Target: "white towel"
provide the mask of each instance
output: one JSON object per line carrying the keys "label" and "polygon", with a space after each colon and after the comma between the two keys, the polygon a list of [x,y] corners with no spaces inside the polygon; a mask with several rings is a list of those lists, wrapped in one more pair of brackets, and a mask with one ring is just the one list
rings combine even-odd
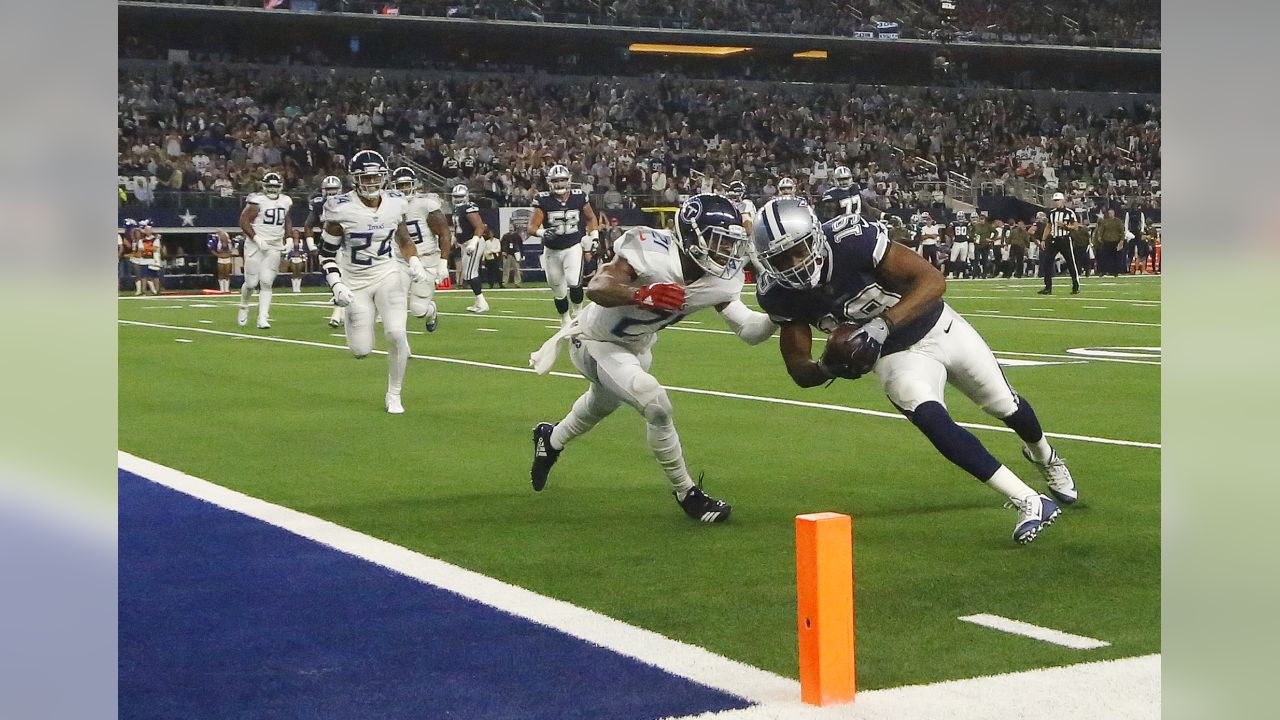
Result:
{"label": "white towel", "polygon": [[530,355],[530,366],[534,368],[536,373],[540,375],[545,375],[551,370],[559,353],[559,346],[562,341],[581,334],[582,330],[576,318],[566,326],[562,328],[548,339],[539,349]]}

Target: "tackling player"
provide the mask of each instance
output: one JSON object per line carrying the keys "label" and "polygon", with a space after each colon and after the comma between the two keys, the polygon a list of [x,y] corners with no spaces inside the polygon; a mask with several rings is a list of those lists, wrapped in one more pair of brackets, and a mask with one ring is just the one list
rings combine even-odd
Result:
{"label": "tackling player", "polygon": [[247,238],[245,245],[245,280],[242,286],[237,322],[241,327],[247,324],[249,312],[249,301],[255,288],[259,291],[257,328],[270,329],[270,306],[274,282],[279,268],[286,235],[292,236],[293,228],[290,213],[293,198],[283,193],[283,181],[279,173],[269,172],[264,175],[262,182],[263,192],[249,194],[238,224]]}
{"label": "tackling player", "polygon": [[458,184],[451,190],[451,198],[454,208],[454,230],[461,249],[459,261],[459,276],[462,284],[469,286],[475,297],[473,304],[467,307],[467,311],[479,313],[487,312],[490,308],[482,293],[481,270],[482,272],[485,238],[488,229],[481,216],[477,205],[469,199],[469,190],[465,184]]}
{"label": "tackling player", "polygon": [[[1049,444],[1030,404],[1010,387],[989,347],[977,332],[942,300],[946,282],[942,274],[906,247],[889,242],[885,227],[848,214],[822,225],[803,200],[778,199],[765,205],[753,240],[766,273],[758,287],[759,304],[781,328],[780,349],[789,374],[802,388],[821,385],[839,377],[853,379],[874,371],[890,401],[954,464],[1009,498],[1020,514],[1012,536],[1017,543],[1029,543],[1061,513],[1057,502],[1033,490],[991,454],[975,436],[955,423],[944,404],[944,385],[949,382],[988,413],[1000,419],[1024,441],[1023,455],[1037,468],[1060,503],[1076,502],[1077,490],[1066,465]],[[828,333],[851,324],[859,326],[842,353],[834,335],[819,362],[812,361],[812,327]]]}
{"label": "tackling player", "polygon": [[688,474],[669,399],[663,386],[648,372],[657,332],[704,308],[714,307],[738,337],[753,346],[771,337],[776,328],[765,314],[749,310],[740,298],[746,239],[738,212],[726,197],[706,194],[691,197],[679,210],[675,233],[646,227],[633,228],[617,239],[614,259],[599,269],[585,293],[592,300],[575,319],[531,355],[531,364],[540,375],[551,370],[561,340],[570,339],[570,360],[591,385],[559,423],[540,422],[533,430],[534,450],[531,479],[534,490],[543,490],[552,467],[568,442],[587,432],[624,403],[638,411],[646,422],[648,444],[670,482],[677,501],[688,516],[703,523],[728,520],[731,505],[706,495]]}
{"label": "tackling player", "polygon": [[415,170],[404,165],[392,172],[392,186],[407,198],[405,223],[427,275],[425,279],[411,283],[409,294],[409,309],[415,318],[425,319],[426,332],[434,332],[437,328],[438,311],[434,299],[437,284],[448,272],[446,259],[452,248],[450,226],[444,215],[442,203],[436,195],[423,192]]}
{"label": "tackling player", "polygon": [[548,191],[539,192],[535,200],[535,209],[529,227],[530,236],[538,237],[544,244],[541,262],[554,297],[554,303],[563,327],[567,326],[582,304],[583,253],[592,251],[598,237],[598,220],[587,196],[582,190],[571,187],[569,169],[557,163],[547,173]]}
{"label": "tackling player", "polygon": [[[405,412],[400,398],[409,352],[406,328],[408,282],[425,280],[427,275],[405,223],[407,200],[399,191],[384,188],[388,177],[387,164],[376,151],[363,150],[354,154],[350,163],[350,174],[354,190],[328,198],[323,206],[321,257],[326,279],[332,290],[334,303],[348,308],[345,329],[348,347],[356,358],[365,358],[373,350],[375,318],[380,314],[388,347],[388,385],[384,400],[387,413],[398,414]],[[393,247],[399,248],[399,256],[393,255]]]}

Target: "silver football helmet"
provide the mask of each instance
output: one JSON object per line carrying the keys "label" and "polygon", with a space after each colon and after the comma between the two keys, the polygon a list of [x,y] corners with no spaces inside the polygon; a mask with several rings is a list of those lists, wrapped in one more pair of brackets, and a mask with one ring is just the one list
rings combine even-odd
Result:
{"label": "silver football helmet", "polygon": [[469,189],[467,185],[459,183],[451,189],[451,202],[456,206],[467,203],[469,199]]}
{"label": "silver football helmet", "polygon": [[342,192],[342,180],[336,176],[331,175],[323,178],[321,185],[322,195],[327,197],[337,195]]}
{"label": "silver football helmet", "polygon": [[839,165],[833,170],[833,177],[836,187],[847,190],[853,188],[853,178],[852,171],[847,166]]}
{"label": "silver football helmet", "polygon": [[547,174],[547,183],[551,192],[558,195],[563,195],[568,194],[571,188],[570,179],[570,173],[567,167],[561,164],[558,164],[551,167]]}
{"label": "silver football helmet", "polygon": [[789,177],[784,177],[779,182],[777,186],[779,196],[784,197],[795,197],[796,191],[796,184],[795,180]]}
{"label": "silver football helmet", "polygon": [[768,201],[760,210],[752,230],[752,239],[757,259],[770,280],[784,287],[800,290],[816,287],[827,280],[831,251],[822,227],[811,206],[803,198],[783,197]]}

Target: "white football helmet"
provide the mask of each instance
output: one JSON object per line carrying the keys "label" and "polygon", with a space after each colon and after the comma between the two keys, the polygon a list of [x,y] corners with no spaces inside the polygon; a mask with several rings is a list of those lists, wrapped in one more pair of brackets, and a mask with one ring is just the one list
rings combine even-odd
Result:
{"label": "white football helmet", "polygon": [[322,195],[328,197],[337,195],[342,192],[342,183],[339,177],[330,175],[325,177],[322,181],[321,186]]}
{"label": "white football helmet", "polygon": [[464,184],[461,183],[454,186],[451,190],[451,201],[456,206],[467,203],[469,199],[469,188]]}
{"label": "white football helmet", "polygon": [[796,184],[795,180],[789,177],[783,177],[778,184],[778,193],[780,197],[795,197],[796,193]]}
{"label": "white football helmet", "polygon": [[852,171],[847,166],[841,165],[835,168],[833,172],[833,177],[836,187],[847,190],[853,188],[853,178]]}
{"label": "white football helmet", "polygon": [[547,181],[548,187],[552,193],[559,195],[563,195],[568,194],[571,188],[570,179],[570,173],[567,167],[561,164],[556,164],[550,168],[547,174]]}

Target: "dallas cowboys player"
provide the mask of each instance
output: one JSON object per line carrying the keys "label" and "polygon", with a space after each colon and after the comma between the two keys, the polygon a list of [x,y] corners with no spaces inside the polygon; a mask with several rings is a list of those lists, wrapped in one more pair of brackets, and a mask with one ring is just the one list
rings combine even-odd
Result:
{"label": "dallas cowboys player", "polygon": [[550,371],[561,340],[570,339],[570,358],[591,385],[559,423],[540,422],[533,430],[534,453],[530,476],[534,490],[543,490],[552,467],[567,443],[588,431],[625,402],[646,420],[648,444],[671,484],[676,500],[688,516],[705,523],[727,521],[732,506],[705,494],[688,473],[672,415],[672,405],[663,386],[648,372],[657,332],[704,308],[714,307],[738,337],[753,346],[771,337],[776,327],[765,314],[749,310],[741,300],[746,239],[737,210],[726,197],[702,193],[687,200],[678,214],[675,233],[639,226],[624,233],[614,245],[615,257],[594,275],[585,293],[592,303],[531,356],[531,364],[540,375]]}
{"label": "dallas cowboys player", "polygon": [[820,219],[824,221],[840,215],[849,214],[862,215],[862,199],[859,191],[853,179],[852,171],[847,166],[839,165],[834,170],[832,174],[834,184],[824,192],[815,209]]}
{"label": "dallas cowboys player", "polygon": [[485,239],[488,229],[480,214],[478,205],[470,200],[468,187],[464,184],[458,184],[451,190],[451,198],[454,208],[454,231],[461,250],[459,261],[461,265],[460,277],[464,284],[470,287],[475,297],[473,304],[465,309],[471,312],[480,313],[487,312],[490,308],[482,292],[481,274]]}
{"label": "dallas cowboys player", "polygon": [[442,203],[436,195],[424,192],[416,173],[412,168],[405,166],[394,170],[392,174],[392,186],[406,197],[408,206],[405,218],[405,224],[414,242],[428,277],[421,281],[412,283],[409,292],[409,309],[414,317],[424,319],[427,332],[434,332],[437,328],[438,313],[434,298],[437,284],[447,272],[447,257],[452,248],[450,225],[444,214]]}
{"label": "dallas cowboys player", "polygon": [[778,197],[791,198],[796,197],[796,184],[795,180],[789,177],[784,177],[779,182],[777,186],[778,190]]}
{"label": "dallas cowboys player", "polygon": [[[303,236],[307,238],[313,237],[313,231],[321,226],[321,219],[323,208],[327,198],[338,195],[342,192],[342,181],[336,176],[326,176],[321,182],[321,194],[310,197],[309,204],[309,212],[304,225]],[[328,321],[329,326],[335,328],[343,323],[345,316],[345,308],[336,304]]]}
{"label": "dallas cowboys player", "polygon": [[[1012,537],[1019,543],[1030,542],[1061,513],[1058,505],[1076,502],[1077,490],[1066,465],[1047,441],[1031,405],[1008,385],[998,364],[982,337],[942,300],[946,282],[942,274],[908,248],[889,241],[884,226],[847,214],[822,225],[804,200],[777,199],[763,206],[753,239],[766,272],[757,295],[762,308],[782,327],[780,347],[789,374],[802,388],[820,385],[838,377],[853,379],[873,370],[890,400],[947,459],[1006,496],[1020,512]],[[998,460],[975,437],[952,419],[944,404],[943,389],[948,382],[1015,431],[1024,442],[1024,455],[1037,467],[1058,502],[1034,491]],[[850,355],[832,351],[837,343],[830,341],[820,362],[812,361],[812,326],[828,333],[852,323],[860,326],[849,342]]]}
{"label": "dallas cowboys player", "polygon": [[282,193],[283,181],[279,173],[269,172],[262,177],[262,192],[249,194],[238,223],[247,239],[245,245],[245,279],[242,287],[237,322],[240,326],[246,325],[249,313],[248,303],[255,289],[259,291],[257,328],[270,329],[269,313],[273,286],[279,268],[285,237],[294,235],[290,213],[292,198]]}
{"label": "dallas cowboys player", "polygon": [[[348,347],[357,358],[365,358],[373,350],[375,318],[380,314],[388,347],[388,384],[384,402],[387,412],[397,415],[404,412],[401,397],[402,383],[410,350],[406,334],[407,294],[410,281],[421,281],[428,277],[406,225],[407,200],[401,192],[384,187],[388,177],[387,166],[380,153],[363,149],[354,154],[350,163],[350,174],[354,190],[328,198],[323,207],[321,261],[335,304],[347,307],[346,332]],[[400,256],[393,255],[393,247],[398,248]]]}
{"label": "dallas cowboys player", "polygon": [[583,302],[583,253],[592,251],[598,238],[598,221],[586,193],[571,186],[569,169],[557,163],[547,173],[548,191],[539,192],[535,199],[535,209],[529,225],[530,236],[535,236],[542,240],[544,246],[541,261],[548,283],[552,289],[555,307],[563,326],[567,326]]}

